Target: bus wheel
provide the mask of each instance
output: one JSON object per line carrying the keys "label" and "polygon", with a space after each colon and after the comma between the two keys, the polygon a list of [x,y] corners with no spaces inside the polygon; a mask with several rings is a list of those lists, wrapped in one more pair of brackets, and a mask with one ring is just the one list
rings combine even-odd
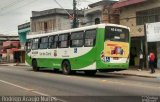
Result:
{"label": "bus wheel", "polygon": [[84,71],[86,75],[92,76],[96,74],[97,71],[95,70],[87,70],[85,71]]}
{"label": "bus wheel", "polygon": [[37,61],[35,60],[33,60],[32,63],[32,67],[34,71],[39,71],[39,69],[37,65]]}
{"label": "bus wheel", "polygon": [[69,62],[68,61],[64,61],[62,64],[62,70],[63,74],[67,75],[71,74],[71,67]]}

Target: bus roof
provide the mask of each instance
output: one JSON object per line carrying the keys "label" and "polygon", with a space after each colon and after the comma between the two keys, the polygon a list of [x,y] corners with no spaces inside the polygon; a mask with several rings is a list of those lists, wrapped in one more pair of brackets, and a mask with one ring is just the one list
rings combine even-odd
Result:
{"label": "bus roof", "polygon": [[35,34],[31,34],[27,35],[27,39],[29,39],[41,37],[49,36],[58,34],[62,34],[67,33],[79,31],[92,29],[99,28],[105,28],[107,26],[112,26],[125,28],[130,30],[129,27],[121,25],[113,24],[98,24],[96,25],[86,26],[84,27],[76,28],[65,30],[58,31],[54,32],[47,33]]}

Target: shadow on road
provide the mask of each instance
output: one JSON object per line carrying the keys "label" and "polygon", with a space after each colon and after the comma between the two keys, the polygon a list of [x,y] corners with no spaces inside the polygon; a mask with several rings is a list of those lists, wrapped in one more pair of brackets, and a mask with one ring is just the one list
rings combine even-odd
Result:
{"label": "shadow on road", "polygon": [[[82,77],[95,78],[124,78],[127,76],[121,75],[117,75],[110,73],[105,72],[107,73],[102,72],[104,73],[97,72],[95,75],[91,76],[87,75],[82,71],[77,71],[72,74],[68,76],[78,76]],[[43,73],[49,73],[54,74],[63,75],[61,71],[57,71],[46,69],[42,69],[38,71],[37,70],[37,74],[38,72]],[[28,69],[28,71],[34,71],[32,69]],[[66,76],[65,74],[64,76]]]}

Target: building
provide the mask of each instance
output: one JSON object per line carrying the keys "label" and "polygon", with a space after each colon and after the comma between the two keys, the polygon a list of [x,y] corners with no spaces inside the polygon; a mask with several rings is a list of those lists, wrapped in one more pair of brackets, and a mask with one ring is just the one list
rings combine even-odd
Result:
{"label": "building", "polygon": [[5,35],[1,34],[0,37],[0,62],[3,62],[1,61],[6,62],[14,62],[14,55],[15,51],[17,51],[18,50],[20,45],[19,42],[18,36],[10,35]]}
{"label": "building", "polygon": [[84,15],[85,13],[86,22],[85,20],[84,24],[89,25],[97,24],[102,23],[110,23],[119,24],[119,11],[116,9],[112,9],[112,5],[118,1],[107,0],[103,0],[98,2],[97,2],[89,5],[90,8],[86,10],[85,9]]}
{"label": "building", "polygon": [[[48,10],[40,11],[32,11],[31,24],[31,32],[34,32],[41,33],[55,31],[68,29],[72,28],[72,17],[68,16],[70,15],[68,14],[73,15],[73,10],[65,9],[66,10],[57,8]],[[79,21],[80,20],[84,17],[83,11],[78,10],[77,13]]]}
{"label": "building", "polygon": [[130,54],[131,59],[135,59],[134,60],[129,62],[131,62],[131,65],[135,65],[138,66],[139,64],[138,56],[139,54],[140,49],[142,49],[144,53],[146,61],[148,53],[146,53],[152,49],[154,50],[154,52],[156,55],[157,57],[157,45],[155,42],[149,43],[148,44],[148,49],[146,48],[145,50],[145,35],[144,24],[149,23],[160,22],[160,0],[121,0],[112,6],[114,7],[112,8],[119,9],[120,11],[120,24],[125,25],[131,28],[131,56]]}
{"label": "building", "polygon": [[20,48],[16,53],[19,53],[20,55],[20,62],[23,63],[25,62],[25,45],[27,40],[26,39],[27,34],[30,33],[31,29],[30,24],[30,22],[29,22],[22,24],[18,26],[18,33],[21,47]]}
{"label": "building", "polygon": [[30,34],[31,29],[30,26],[30,22],[29,22],[22,24],[18,26],[18,33],[21,46],[21,49],[24,50],[25,50],[26,37],[29,32]]}
{"label": "building", "polygon": [[3,47],[3,42],[6,41],[18,41],[18,39],[19,41],[18,36],[14,35],[6,35],[0,34],[0,54]]}
{"label": "building", "polygon": [[26,38],[27,34],[31,31],[30,22],[29,22],[22,24],[18,26],[18,32],[19,38],[21,45],[21,49],[25,49],[24,48],[26,42]]}

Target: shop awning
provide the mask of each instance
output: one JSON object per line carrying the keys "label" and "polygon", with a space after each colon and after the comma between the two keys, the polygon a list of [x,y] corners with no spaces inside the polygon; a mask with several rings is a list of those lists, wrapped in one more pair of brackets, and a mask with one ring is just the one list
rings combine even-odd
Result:
{"label": "shop awning", "polygon": [[128,0],[126,1],[118,2],[113,5],[112,7],[115,8],[119,8],[131,5],[141,3],[146,1],[148,0]]}
{"label": "shop awning", "polygon": [[11,51],[14,52],[19,51],[19,49],[17,48],[12,48]]}
{"label": "shop awning", "polygon": [[1,49],[0,52],[0,54],[7,53],[6,49]]}

